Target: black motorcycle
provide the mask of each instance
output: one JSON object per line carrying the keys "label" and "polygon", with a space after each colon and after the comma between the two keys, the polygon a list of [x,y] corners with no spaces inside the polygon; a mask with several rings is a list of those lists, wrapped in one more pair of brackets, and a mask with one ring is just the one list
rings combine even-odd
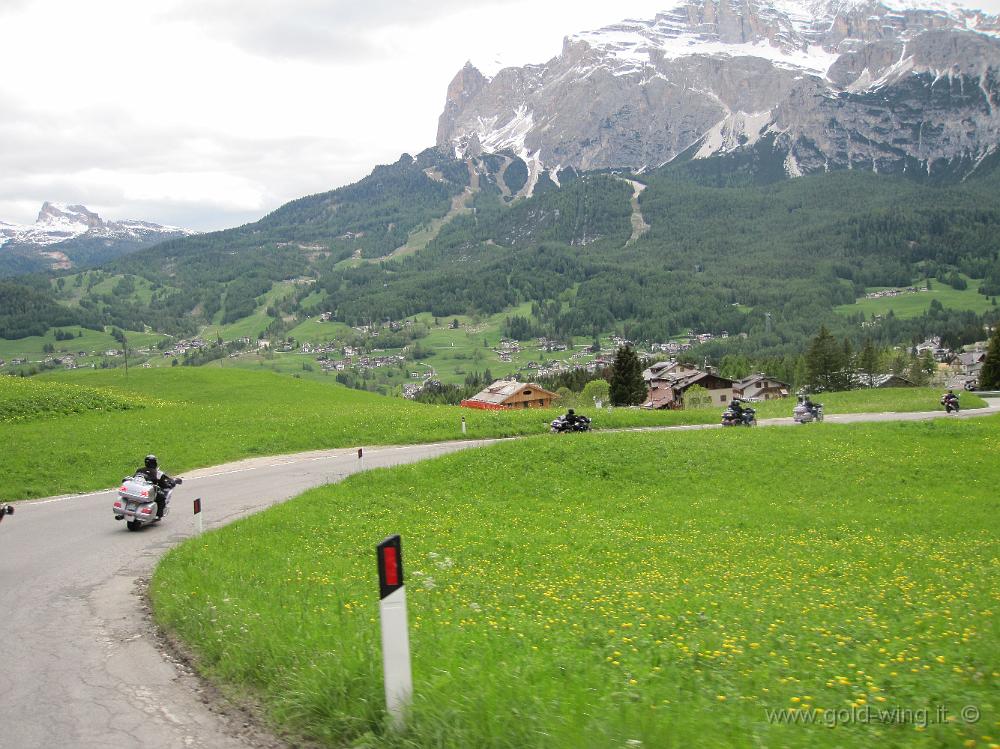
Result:
{"label": "black motorcycle", "polygon": [[576,415],[572,421],[567,420],[566,416],[560,416],[553,420],[550,425],[552,433],[585,432],[590,431],[591,419],[585,416],[580,415]]}
{"label": "black motorcycle", "polygon": [[954,394],[950,393],[942,396],[940,403],[945,407],[947,413],[958,413],[960,409],[958,396]]}
{"label": "black motorcycle", "polygon": [[741,414],[729,406],[722,414],[721,425],[725,427],[736,426],[745,426],[749,427],[757,425],[756,412],[754,408],[750,407],[744,407]]}

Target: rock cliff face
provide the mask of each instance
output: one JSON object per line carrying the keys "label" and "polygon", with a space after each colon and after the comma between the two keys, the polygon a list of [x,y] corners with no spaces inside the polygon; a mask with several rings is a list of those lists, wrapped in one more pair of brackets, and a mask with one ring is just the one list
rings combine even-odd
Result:
{"label": "rock cliff face", "polygon": [[1000,25],[997,18],[939,2],[926,9],[897,0],[810,2],[787,0],[691,0],[647,21],[632,21],[566,38],[561,54],[544,64],[505,69],[489,80],[469,63],[452,81],[438,129],[438,144],[452,147],[458,156],[510,150],[528,162],[534,180],[545,169],[556,175],[561,168],[653,168],[678,158],[697,158],[749,149],[766,149],[790,177],[821,169],[854,168],[962,177],[996,152],[1000,139]]}

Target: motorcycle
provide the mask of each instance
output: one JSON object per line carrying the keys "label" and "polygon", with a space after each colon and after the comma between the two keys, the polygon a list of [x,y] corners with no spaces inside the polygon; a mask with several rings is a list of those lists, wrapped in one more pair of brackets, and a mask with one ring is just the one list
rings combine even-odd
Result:
{"label": "motorcycle", "polygon": [[14,507],[11,505],[4,504],[0,506],[0,521],[2,521],[5,516],[14,514]]}
{"label": "motorcycle", "polygon": [[745,406],[742,410],[742,415],[740,415],[730,407],[726,407],[728,408],[723,412],[721,424],[725,427],[734,426],[745,426],[749,427],[757,425],[756,412],[754,408]]}
{"label": "motorcycle", "polygon": [[183,483],[181,478],[173,478],[173,486],[163,490],[164,505],[162,515],[158,517],[156,500],[158,487],[151,483],[141,473],[123,478],[122,483],[118,490],[118,495],[113,504],[113,512],[116,520],[126,520],[128,531],[137,531],[145,526],[158,521],[169,513],[170,498],[174,487]]}
{"label": "motorcycle", "polygon": [[945,407],[947,413],[958,413],[960,409],[958,396],[953,394],[947,394],[941,397],[940,403]]}
{"label": "motorcycle", "polygon": [[824,415],[824,409],[822,404],[816,403],[810,408],[802,403],[798,403],[793,410],[793,420],[797,423],[809,423],[814,421],[818,422],[823,421]]}
{"label": "motorcycle", "polygon": [[583,432],[589,431],[592,420],[588,417],[576,414],[575,419],[572,423],[568,422],[565,416],[560,416],[553,420],[550,425],[552,433]]}

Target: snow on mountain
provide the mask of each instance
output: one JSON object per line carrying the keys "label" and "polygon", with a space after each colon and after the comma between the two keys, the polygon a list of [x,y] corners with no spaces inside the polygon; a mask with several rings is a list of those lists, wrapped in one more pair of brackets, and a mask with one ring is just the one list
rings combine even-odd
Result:
{"label": "snow on mountain", "polygon": [[503,69],[489,78],[469,63],[452,81],[439,123],[438,142],[460,154],[507,150],[525,160],[533,175],[565,165],[584,169],[656,167],[688,152],[696,158],[752,147],[772,135],[788,174],[794,175],[820,168],[846,168],[865,163],[881,171],[964,159],[972,165],[1000,141],[997,105],[1000,87],[1000,20],[944,0],[681,0],[649,20],[631,20],[566,37],[562,53],[545,64]]}
{"label": "snow on mountain", "polygon": [[93,238],[108,239],[143,239],[156,234],[174,235],[194,233],[178,227],[164,226],[136,220],[105,221],[84,206],[45,202],[40,210],[35,225],[19,225],[0,222],[0,246],[7,242],[41,247],[59,243],[88,234]]}
{"label": "snow on mountain", "polygon": [[107,221],[84,206],[45,202],[41,208],[34,225],[20,225],[0,222],[0,276],[27,269],[64,269],[101,262],[165,240],[196,233],[185,229],[135,220]]}

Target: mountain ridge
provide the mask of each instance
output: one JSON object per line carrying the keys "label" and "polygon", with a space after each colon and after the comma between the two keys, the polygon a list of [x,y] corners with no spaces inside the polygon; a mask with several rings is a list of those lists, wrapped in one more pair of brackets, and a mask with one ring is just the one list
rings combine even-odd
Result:
{"label": "mountain ridge", "polygon": [[533,175],[570,166],[583,170],[623,168],[639,171],[665,165],[697,144],[696,159],[753,146],[765,133],[773,133],[789,177],[821,169],[858,168],[900,172],[917,164],[930,173],[958,160],[974,163],[994,153],[1000,140],[1000,19],[953,4],[938,4],[947,10],[914,7],[928,3],[870,2],[795,3],[779,0],[694,0],[657,14],[653,20],[629,21],[566,37],[562,52],[544,64],[507,68],[488,78],[468,63],[449,84],[436,142],[461,156],[485,150],[508,150],[525,160]]}
{"label": "mountain ridge", "polygon": [[0,221],[0,276],[44,270],[64,270],[95,265],[168,239],[191,235],[196,233],[179,227],[161,225],[141,220],[104,220],[98,214],[79,204],[72,205],[45,201],[40,209],[35,224],[21,225]]}

